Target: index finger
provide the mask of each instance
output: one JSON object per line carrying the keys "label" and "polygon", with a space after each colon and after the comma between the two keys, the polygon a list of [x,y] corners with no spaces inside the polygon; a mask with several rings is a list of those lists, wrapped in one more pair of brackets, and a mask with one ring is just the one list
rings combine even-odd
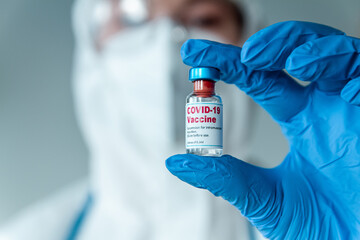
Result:
{"label": "index finger", "polygon": [[234,84],[251,97],[265,109],[269,112],[272,117],[279,121],[286,121],[301,110],[306,103],[306,99],[304,89],[299,85],[295,81],[282,71],[269,72],[265,71],[257,71],[253,70],[241,63],[241,48],[235,46],[223,44],[206,40],[189,40],[183,44],[181,51],[181,55],[185,64],[195,67],[214,67],[219,69],[221,73],[221,78],[224,82]]}

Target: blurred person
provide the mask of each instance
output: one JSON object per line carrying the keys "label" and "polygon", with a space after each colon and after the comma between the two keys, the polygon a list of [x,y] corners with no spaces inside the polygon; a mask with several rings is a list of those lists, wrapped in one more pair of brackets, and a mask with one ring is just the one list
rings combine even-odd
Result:
{"label": "blurred person", "polygon": [[[186,82],[188,69],[182,62],[179,53],[180,47],[187,38],[203,38],[240,46],[259,26],[251,4],[245,1],[207,0],[138,1],[132,0],[77,0],[74,6],[73,19],[76,42],[74,72],[74,84],[75,106],[81,128],[90,153],[90,170],[89,183],[78,184],[27,210],[0,230],[0,239],[124,239],[128,240],[147,239],[192,239],[196,240],[227,239],[250,239],[253,234],[246,220],[229,205],[205,192],[199,192],[176,181],[166,170],[163,159],[175,153],[184,151],[185,132],[184,125],[184,101],[192,86]],[[249,150],[254,107],[253,102],[244,94],[224,84],[216,87],[225,101],[224,112],[224,152],[247,159],[251,157]]]}

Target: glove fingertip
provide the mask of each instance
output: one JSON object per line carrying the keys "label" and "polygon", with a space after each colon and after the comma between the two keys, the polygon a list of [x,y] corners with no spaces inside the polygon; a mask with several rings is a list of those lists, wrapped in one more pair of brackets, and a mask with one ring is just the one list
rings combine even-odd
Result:
{"label": "glove fingertip", "polygon": [[348,82],[346,86],[342,89],[340,96],[347,102],[353,105],[360,106],[360,77],[357,78],[352,80]]}
{"label": "glove fingertip", "polygon": [[168,170],[172,173],[178,169],[182,167],[184,162],[185,157],[183,157],[183,154],[177,154],[179,155],[174,155],[166,159],[165,164]]}
{"label": "glove fingertip", "polygon": [[319,73],[318,66],[316,62],[316,57],[314,57],[310,54],[309,54],[311,47],[311,43],[306,43],[299,47],[294,50],[286,60],[285,64],[285,68],[286,70],[290,75],[303,81],[314,81],[318,79]]}
{"label": "glove fingertip", "polygon": [[251,46],[250,40],[248,40],[243,44],[241,54],[241,62],[246,65],[249,66],[250,63],[251,65],[251,61],[253,58],[253,54],[251,50],[252,50],[250,46]]}
{"label": "glove fingertip", "polygon": [[191,61],[189,61],[189,54],[191,51],[192,47],[194,44],[194,39],[190,39],[186,41],[182,46],[180,52],[181,57],[183,61],[186,65],[191,65]]}
{"label": "glove fingertip", "polygon": [[[182,46],[180,52],[180,54],[184,63],[185,64],[193,67],[197,67],[201,65],[208,65],[208,61],[204,58],[203,53],[207,52],[207,49],[214,45],[218,45],[219,43],[203,39],[188,39]],[[212,55],[210,54],[212,53],[207,53],[208,54]],[[212,58],[210,57],[212,56],[207,56],[208,57]]]}
{"label": "glove fingertip", "polygon": [[179,154],[168,158],[166,161],[166,167],[173,175],[177,177],[181,180],[195,187],[200,188],[207,188],[203,184],[203,179],[208,175],[208,171],[207,166],[203,157],[190,154]]}
{"label": "glove fingertip", "polygon": [[166,161],[166,165],[169,170],[174,172],[177,171],[200,171],[205,172],[212,169],[213,167],[214,162],[221,158],[216,157],[202,156],[191,154],[179,154],[169,157]]}

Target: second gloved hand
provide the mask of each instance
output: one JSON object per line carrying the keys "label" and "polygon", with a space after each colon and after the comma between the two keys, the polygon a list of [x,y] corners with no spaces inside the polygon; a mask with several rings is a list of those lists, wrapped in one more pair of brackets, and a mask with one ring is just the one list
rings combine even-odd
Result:
{"label": "second gloved hand", "polygon": [[[210,66],[220,69],[224,81],[235,85],[244,91],[269,112],[280,125],[290,144],[290,152],[280,166],[272,169],[265,169],[251,165],[228,155],[219,158],[190,155],[175,155],[166,161],[168,170],[182,180],[196,187],[207,189],[215,195],[224,198],[236,207],[269,239],[360,239],[360,113],[358,93],[360,89],[360,40],[347,36],[341,31],[322,25],[303,22],[285,22],[270,26],[251,37],[244,45],[243,49],[236,47],[203,40],[190,40],[183,46],[182,55],[184,62],[191,66]],[[283,69],[298,79],[312,82],[308,87],[302,87],[286,74]]]}

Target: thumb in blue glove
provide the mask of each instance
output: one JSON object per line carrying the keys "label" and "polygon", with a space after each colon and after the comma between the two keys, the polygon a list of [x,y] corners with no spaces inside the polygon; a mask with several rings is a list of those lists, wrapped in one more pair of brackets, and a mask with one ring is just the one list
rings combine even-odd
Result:
{"label": "thumb in blue glove", "polygon": [[[220,196],[235,206],[269,239],[360,239],[360,125],[356,123],[360,117],[360,108],[348,102],[347,95],[356,102],[360,74],[359,55],[360,40],[346,36],[341,31],[322,25],[304,22],[283,22],[264,29],[253,36],[245,43],[243,49],[237,47],[201,40],[191,40],[185,43],[182,49],[182,56],[185,63],[192,66],[208,66],[217,67],[222,73],[222,78],[225,82],[234,84],[249,95],[269,113],[280,125],[290,144],[290,152],[282,163],[277,168],[267,169],[254,166],[227,155],[218,158],[189,155],[175,155],[166,161],[168,170],[182,180],[196,187],[207,189],[215,195]],[[308,86],[303,87],[294,82],[292,78],[283,72],[284,67],[290,74],[300,79],[313,82]]]}

